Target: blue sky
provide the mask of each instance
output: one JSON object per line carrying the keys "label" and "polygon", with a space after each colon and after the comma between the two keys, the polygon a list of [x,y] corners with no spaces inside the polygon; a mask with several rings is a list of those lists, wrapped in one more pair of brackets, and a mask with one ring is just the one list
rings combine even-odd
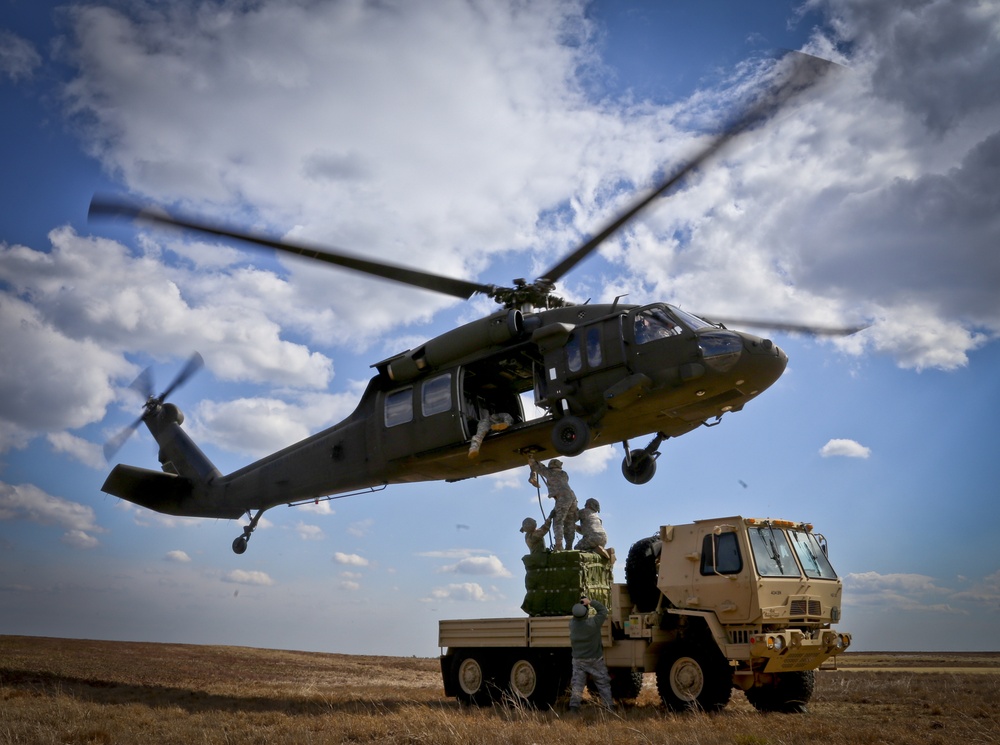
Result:
{"label": "blue sky", "polygon": [[[319,2],[52,3],[0,0],[0,345],[0,633],[241,645],[359,653],[434,655],[439,618],[516,615],[523,597],[521,519],[540,512],[525,469],[458,484],[412,484],[308,507],[271,509],[242,557],[230,552],[241,522],[166,518],[104,495],[101,444],[140,413],[128,384],[149,364],[162,388],[197,349],[207,367],[172,397],[187,415],[186,427],[224,473],[330,425],[353,409],[373,363],[491,310],[482,298],[465,303],[272,257],[120,224],[87,224],[85,211],[94,192],[109,191],[445,273],[499,284],[542,271],[615,210],[624,184],[640,188],[696,148],[700,133],[732,115],[734,94],[753,81],[770,49],[801,49],[835,60],[846,68],[765,129],[752,133],[566,277],[559,290],[573,300],[665,300],[695,311],[836,325],[870,322],[868,330],[841,342],[772,333],[791,360],[783,378],[745,410],[663,445],[657,477],[639,488],[620,477],[621,444],[597,449],[566,464],[580,501],[595,495],[618,554],[662,524],[737,514],[808,519],[825,533],[846,588],[844,622],[861,650],[995,649],[1000,630],[1000,551],[990,530],[998,516],[1000,246],[1000,11],[995,4],[834,0],[808,2],[530,2],[514,12],[499,4]],[[155,447],[143,429],[115,459],[153,469]]]}

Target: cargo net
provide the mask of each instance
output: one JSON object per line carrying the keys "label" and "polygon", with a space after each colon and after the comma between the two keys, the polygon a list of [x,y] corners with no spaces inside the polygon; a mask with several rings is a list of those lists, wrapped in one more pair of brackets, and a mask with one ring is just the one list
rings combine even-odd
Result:
{"label": "cargo net", "polygon": [[526,555],[522,559],[526,569],[525,580],[526,596],[520,608],[530,616],[547,616],[570,615],[574,604],[584,595],[597,600],[609,607],[613,580],[612,566],[609,561],[592,552],[571,550],[567,551],[548,551]]}

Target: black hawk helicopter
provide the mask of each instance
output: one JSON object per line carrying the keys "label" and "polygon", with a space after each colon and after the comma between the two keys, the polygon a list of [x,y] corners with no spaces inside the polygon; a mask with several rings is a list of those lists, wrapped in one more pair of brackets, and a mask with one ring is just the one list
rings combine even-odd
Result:
{"label": "black hawk helicopter", "polygon": [[[94,196],[90,216],[121,216],[271,248],[464,299],[481,292],[502,305],[498,311],[372,365],[376,371],[354,412],[339,424],[229,474],[223,476],[181,427],[184,414],[166,398],[203,364],[196,354],[166,390],[156,397],[147,372],[132,385],[147,396],[141,416],[104,448],[109,460],[140,423],[146,424],[159,446],[160,471],[116,464],[101,490],[158,512],[179,516],[235,519],[245,514],[252,517],[232,548],[242,554],[264,510],[280,504],[297,504],[381,489],[389,484],[437,480],[452,482],[523,466],[526,457],[573,456],[589,448],[621,441],[624,445],[623,476],[636,485],[652,479],[662,441],[720,421],[724,414],[737,411],[780,378],[788,357],[773,342],[660,302],[641,306],[620,303],[571,305],[552,293],[555,283],[625,224],[743,132],[769,119],[783,104],[821,78],[833,64],[799,52],[786,56],[773,84],[684,165],[630,205],[592,237],[533,282],[518,279],[508,288],[443,276],[177,216],[120,199]],[[738,324],[820,334],[858,331],[769,322],[743,321]],[[469,446],[483,420],[502,422],[503,431],[490,432],[473,458]],[[531,393],[544,415],[526,420],[521,395]],[[644,447],[631,447],[630,440],[652,434]]]}

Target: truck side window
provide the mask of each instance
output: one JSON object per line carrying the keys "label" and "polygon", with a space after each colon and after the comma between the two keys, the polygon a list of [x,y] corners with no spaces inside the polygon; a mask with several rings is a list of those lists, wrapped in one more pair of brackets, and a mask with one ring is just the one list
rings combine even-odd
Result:
{"label": "truck side window", "polygon": [[718,535],[710,534],[704,536],[701,560],[701,575],[726,574],[739,574],[742,570],[742,560],[736,533],[722,533]]}
{"label": "truck side window", "polygon": [[390,427],[412,421],[413,417],[413,392],[412,385],[388,394],[385,399],[385,426]]}

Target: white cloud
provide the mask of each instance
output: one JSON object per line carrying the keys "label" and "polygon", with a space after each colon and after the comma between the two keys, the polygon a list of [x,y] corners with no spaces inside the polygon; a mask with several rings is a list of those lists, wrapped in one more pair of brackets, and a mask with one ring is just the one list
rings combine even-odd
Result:
{"label": "white cloud", "polygon": [[470,556],[462,559],[456,563],[440,568],[438,572],[505,577],[512,576],[497,556],[492,555],[486,556]]}
{"label": "white cloud", "polygon": [[374,524],[374,519],[369,518],[368,518],[355,522],[348,526],[347,531],[350,535],[357,537],[364,537],[368,535]]}
{"label": "white cloud", "polygon": [[[876,608],[881,611],[890,608],[908,611],[922,611],[952,615],[968,615],[974,612],[974,607],[965,607],[965,601],[975,600],[974,605],[983,601],[982,597],[971,598],[941,584],[936,579],[926,575],[902,573],[881,574],[874,571],[848,574],[844,579],[845,587],[845,605]],[[994,595],[991,602],[995,605],[1000,597]]]}
{"label": "white cloud", "polygon": [[32,484],[11,485],[0,481],[0,520],[26,520],[46,525],[54,525],[67,529],[62,540],[70,545],[80,548],[91,548],[99,544],[91,534],[105,532],[97,523],[93,509],[85,505],[48,494]]}
{"label": "white cloud", "polygon": [[365,567],[369,565],[369,560],[357,554],[348,554],[340,552],[335,552],[333,556],[333,561],[339,564],[354,566]]}
{"label": "white cloud", "polygon": [[270,586],[275,584],[274,580],[266,573],[261,571],[245,570],[234,570],[221,577],[224,582],[256,586]]}
{"label": "white cloud", "polygon": [[184,550],[170,550],[164,557],[166,561],[174,563],[191,563],[191,558]]}
{"label": "white cloud", "polygon": [[66,432],[59,432],[51,433],[47,436],[48,441],[55,451],[68,454],[76,460],[85,465],[98,470],[104,470],[107,466],[107,462],[103,454],[102,446]]}
{"label": "white cloud", "polygon": [[31,42],[7,30],[0,29],[0,77],[6,77],[15,82],[31,77],[43,61]]}
{"label": "white cloud", "polygon": [[294,529],[302,540],[323,540],[325,536],[322,529],[318,526],[304,523],[300,521],[296,524]]}
{"label": "white cloud", "polygon": [[461,583],[451,584],[445,587],[434,588],[430,593],[430,597],[424,600],[448,600],[460,602],[484,602],[490,599],[488,595],[478,583],[471,582],[467,583]]}
{"label": "white cloud", "polygon": [[846,457],[868,459],[871,454],[871,449],[851,439],[831,439],[821,448],[819,452],[822,457]]}

